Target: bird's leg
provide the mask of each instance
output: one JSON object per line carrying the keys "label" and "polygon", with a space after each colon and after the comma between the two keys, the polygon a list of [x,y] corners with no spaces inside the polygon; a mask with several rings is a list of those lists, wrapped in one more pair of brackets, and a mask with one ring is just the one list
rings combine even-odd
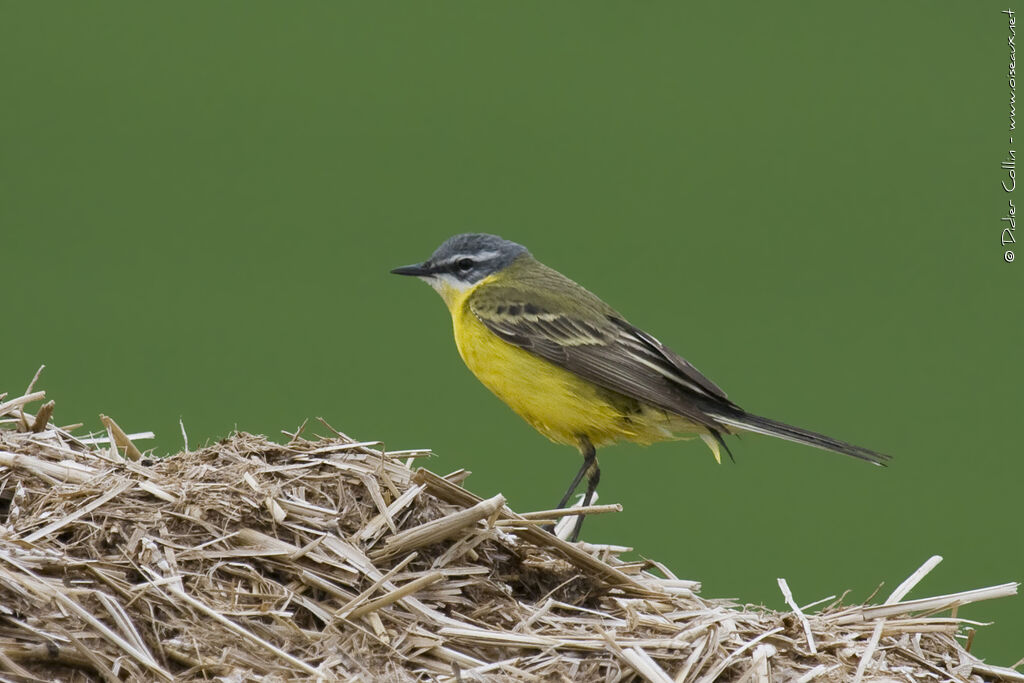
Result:
{"label": "bird's leg", "polygon": [[581,467],[575,476],[571,484],[558,504],[556,509],[560,509],[564,508],[587,472],[590,467],[590,461],[587,460],[585,452],[584,454],[584,461]]}
{"label": "bird's leg", "polygon": [[[600,471],[596,456],[596,450],[587,438],[581,439],[581,447],[584,457],[584,468],[587,473],[587,489],[582,504],[584,507],[588,506],[592,503],[600,478]],[[577,542],[585,517],[586,516],[581,514],[577,518],[574,530],[570,538],[570,542]]]}
{"label": "bird's leg", "polygon": [[[558,505],[556,509],[565,508],[568,502],[585,475],[588,476],[588,486],[585,498],[584,505],[589,505],[592,500],[600,475],[596,459],[596,450],[585,435],[580,437],[579,447],[584,459],[582,465]],[[579,534],[584,515],[579,515],[574,530],[572,540],[575,541]],[[554,525],[548,525],[543,528],[549,532],[554,533]]]}

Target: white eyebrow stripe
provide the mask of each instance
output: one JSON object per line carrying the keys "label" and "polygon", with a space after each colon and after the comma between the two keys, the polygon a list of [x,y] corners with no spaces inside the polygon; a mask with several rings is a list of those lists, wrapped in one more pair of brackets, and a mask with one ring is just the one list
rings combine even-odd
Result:
{"label": "white eyebrow stripe", "polygon": [[501,255],[500,252],[492,251],[483,251],[481,252],[467,253],[457,254],[443,261],[441,265],[448,265],[456,263],[459,259],[468,258],[485,261]]}

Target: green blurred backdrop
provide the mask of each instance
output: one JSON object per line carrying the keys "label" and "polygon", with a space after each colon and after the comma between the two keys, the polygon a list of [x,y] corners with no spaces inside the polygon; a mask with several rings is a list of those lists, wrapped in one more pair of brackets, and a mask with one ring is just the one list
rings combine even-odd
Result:
{"label": "green blurred backdrop", "polygon": [[[388,268],[421,259],[452,232],[489,231],[527,244],[537,256],[590,288],[695,363],[745,408],[895,454],[889,470],[755,435],[731,442],[738,463],[717,466],[700,442],[603,450],[602,502],[622,502],[626,512],[589,521],[587,539],[628,545],[705,584],[704,594],[783,607],[775,577],[786,577],[802,604],[848,588],[861,601],[883,580],[885,594],[933,553],[946,558],[911,598],[1024,579],[1021,533],[1023,460],[1017,434],[1024,377],[1021,263],[1006,264],[998,238],[1006,202],[999,165],[1007,150],[1007,21],[994,3],[847,3],[830,6],[741,3],[241,3],[4,3],[0,8],[3,102],[0,108],[0,263],[4,303],[0,326],[0,390],[22,391],[39,364],[59,420],[98,429],[102,411],[131,431],[155,430],[158,454],[181,448],[180,417],[194,446],[239,429],[276,434],[318,414],[359,439],[383,439],[389,448],[432,447],[435,471],[470,468],[469,487],[484,496],[500,491],[521,511],[552,506],[579,465],[575,451],[546,442],[483,389],[458,360],[443,305],[425,285],[389,275]],[[1019,597],[966,608],[961,615],[998,623],[979,632],[974,651],[1004,665],[1024,656],[1024,605]]]}

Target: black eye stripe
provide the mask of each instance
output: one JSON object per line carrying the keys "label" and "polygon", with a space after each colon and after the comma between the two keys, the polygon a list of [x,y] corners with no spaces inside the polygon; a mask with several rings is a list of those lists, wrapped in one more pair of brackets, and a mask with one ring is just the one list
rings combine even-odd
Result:
{"label": "black eye stripe", "polygon": [[446,271],[455,275],[466,274],[476,269],[493,259],[482,260],[475,256],[467,255],[461,255],[445,262],[442,267]]}

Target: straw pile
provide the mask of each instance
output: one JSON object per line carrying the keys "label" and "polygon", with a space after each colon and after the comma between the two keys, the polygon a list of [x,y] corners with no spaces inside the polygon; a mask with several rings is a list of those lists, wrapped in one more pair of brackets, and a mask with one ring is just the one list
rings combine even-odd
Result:
{"label": "straw pile", "polygon": [[967,652],[971,623],[956,615],[958,605],[1016,593],[1016,583],[918,600],[904,600],[906,594],[939,560],[934,557],[881,604],[846,606],[835,600],[815,613],[797,606],[783,580],[779,583],[792,609],[787,614],[700,597],[698,583],[678,578],[658,563],[620,561],[625,548],[566,543],[538,526],[558,513],[519,515],[506,508],[501,495],[483,501],[459,485],[465,471],[443,477],[409,467],[427,451],[386,452],[376,443],[359,443],[339,433],[311,441],[296,432],[284,445],[241,432],[207,448],[147,461],[131,441],[147,435],[127,435],[108,417],[106,438],[79,438],[51,424],[52,402],[29,413],[28,406],[45,398],[32,390],[0,405],[0,680],[141,680],[652,681],[1024,681],[1024,674],[984,664]]}

